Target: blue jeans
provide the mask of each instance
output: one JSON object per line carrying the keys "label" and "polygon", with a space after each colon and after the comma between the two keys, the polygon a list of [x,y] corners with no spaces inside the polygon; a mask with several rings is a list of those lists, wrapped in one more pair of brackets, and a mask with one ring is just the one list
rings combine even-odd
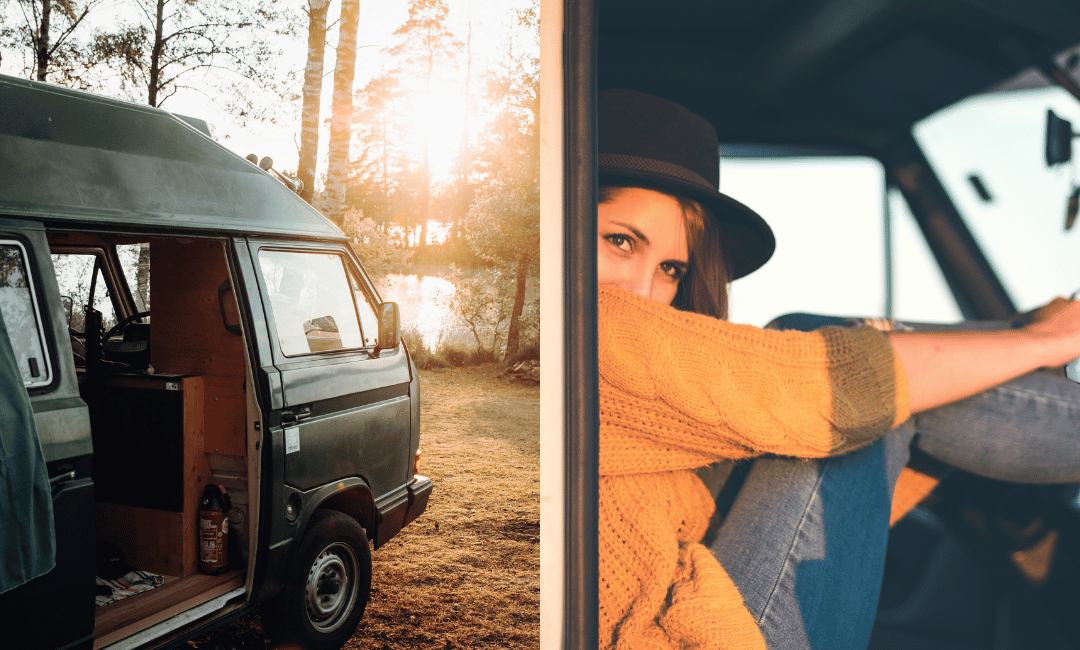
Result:
{"label": "blue jeans", "polygon": [[1000,480],[1029,483],[1080,482],[1080,385],[1050,373],[1032,373],[960,402],[919,414],[871,445],[841,456],[818,460],[768,457],[754,460],[745,481],[710,547],[738,587],[772,650],[866,648],[875,615],[884,566],[892,491],[912,444],[935,458],[970,472]]}

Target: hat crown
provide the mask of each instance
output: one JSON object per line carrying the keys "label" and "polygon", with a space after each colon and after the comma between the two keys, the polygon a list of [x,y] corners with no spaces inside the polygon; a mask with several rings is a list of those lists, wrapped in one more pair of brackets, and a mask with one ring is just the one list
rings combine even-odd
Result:
{"label": "hat crown", "polygon": [[771,229],[755,212],[719,191],[719,149],[716,131],[708,121],[688,109],[668,100],[632,90],[611,89],[597,95],[598,121],[598,174],[602,178],[636,181],[648,187],[697,201],[718,221],[725,256],[735,278],[741,277],[760,267],[772,254],[776,244]]}
{"label": "hat crown", "polygon": [[719,185],[719,148],[715,129],[708,121],[682,106],[665,99],[630,90],[619,89],[604,91],[598,94],[598,153],[603,154],[625,155],[679,166],[699,177],[699,182],[716,191]]}

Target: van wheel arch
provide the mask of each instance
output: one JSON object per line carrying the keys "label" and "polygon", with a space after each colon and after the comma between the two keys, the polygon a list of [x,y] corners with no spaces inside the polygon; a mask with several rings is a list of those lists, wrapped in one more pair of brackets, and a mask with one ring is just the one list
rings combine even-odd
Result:
{"label": "van wheel arch", "polygon": [[336,492],[318,504],[305,530],[309,530],[315,517],[320,511],[329,510],[341,512],[357,521],[363,528],[369,541],[377,539],[377,528],[378,518],[373,498],[365,483]]}
{"label": "van wheel arch", "polygon": [[309,650],[334,650],[341,647],[354,633],[369,601],[372,572],[371,548],[363,529],[355,518],[337,510],[321,509],[313,514],[289,568],[282,591],[264,603],[260,612],[264,628],[274,647],[297,647]]}

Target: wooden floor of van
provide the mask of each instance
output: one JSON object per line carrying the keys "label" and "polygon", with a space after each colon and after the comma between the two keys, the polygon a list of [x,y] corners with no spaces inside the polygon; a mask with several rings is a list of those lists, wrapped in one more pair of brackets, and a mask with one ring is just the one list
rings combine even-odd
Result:
{"label": "wooden floor of van", "polygon": [[146,629],[171,617],[231,591],[244,586],[244,571],[230,571],[218,576],[195,574],[180,578],[167,576],[164,584],[156,588],[97,608],[95,616],[94,650],[98,650]]}

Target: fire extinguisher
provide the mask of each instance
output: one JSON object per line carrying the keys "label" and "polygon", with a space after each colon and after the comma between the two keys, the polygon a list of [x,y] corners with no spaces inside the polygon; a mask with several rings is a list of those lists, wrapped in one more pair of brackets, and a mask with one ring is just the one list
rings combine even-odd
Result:
{"label": "fire extinguisher", "polygon": [[199,567],[202,572],[212,575],[217,575],[226,571],[228,566],[228,511],[231,506],[229,497],[223,486],[215,484],[209,484],[205,486],[199,511],[198,523],[200,558]]}

